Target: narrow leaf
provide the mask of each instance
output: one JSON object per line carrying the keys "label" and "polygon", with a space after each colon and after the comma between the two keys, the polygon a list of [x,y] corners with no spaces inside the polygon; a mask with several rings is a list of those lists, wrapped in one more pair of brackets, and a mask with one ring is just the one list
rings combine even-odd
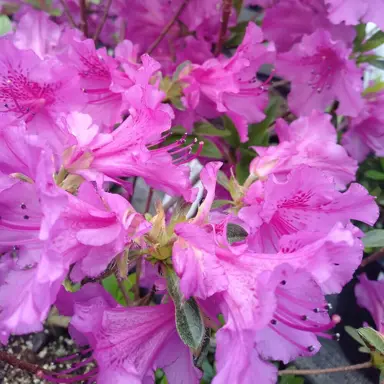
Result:
{"label": "narrow leaf", "polygon": [[384,69],[384,60],[373,60],[369,62],[371,65],[375,67],[380,69]]}
{"label": "narrow leaf", "polygon": [[175,305],[176,327],[181,340],[192,349],[197,350],[201,347],[205,333],[205,328],[203,318],[199,308],[194,298],[192,297],[185,301],[179,287],[179,278],[173,270],[169,269],[167,271],[167,283],[168,291],[173,300]]}
{"label": "narrow leaf", "polygon": [[364,174],[367,178],[378,181],[383,181],[384,179],[384,173],[374,170],[369,170],[364,173]]}
{"label": "narrow leaf", "polygon": [[228,136],[232,133],[230,131],[223,129],[219,129],[209,123],[206,122],[202,123],[196,123],[194,127],[194,133],[199,134],[207,136],[212,136],[223,137]]}
{"label": "narrow leaf", "polygon": [[361,45],[361,49],[360,50],[364,52],[372,50],[378,47],[383,44],[384,44],[384,32],[380,30],[377,32],[366,41],[365,43]]}
{"label": "narrow leaf", "polygon": [[359,335],[356,329],[350,326],[345,326],[344,328],[347,333],[357,342],[361,345],[364,346],[365,346],[365,342],[363,340]]}

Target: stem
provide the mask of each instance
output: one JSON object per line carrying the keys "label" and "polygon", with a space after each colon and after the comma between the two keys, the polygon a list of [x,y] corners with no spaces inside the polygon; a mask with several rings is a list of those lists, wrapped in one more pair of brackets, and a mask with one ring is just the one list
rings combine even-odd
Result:
{"label": "stem", "polygon": [[136,175],[133,179],[132,184],[132,193],[128,200],[131,203],[133,199],[134,194],[137,181],[138,177]]}
{"label": "stem", "polygon": [[107,4],[105,8],[104,13],[100,22],[98,26],[94,35],[93,40],[96,42],[99,38],[101,32],[104,26],[108,16],[108,13],[112,3],[112,0],[108,0]]}
{"label": "stem", "polygon": [[371,361],[369,361],[364,363],[348,366],[344,366],[332,368],[307,370],[301,370],[291,369],[283,370],[278,372],[280,376],[285,375],[313,375],[330,373],[343,372],[369,368],[373,366]]}
{"label": "stem", "polygon": [[149,190],[146,202],[144,213],[150,212],[149,211],[153,195],[154,190],[153,190],[152,186]]}
{"label": "stem", "polygon": [[0,351],[0,361],[3,361],[16,368],[18,368],[33,374],[40,378],[43,378],[44,374],[46,371],[44,369],[37,365],[21,360],[14,356],[4,351]]}
{"label": "stem", "polygon": [[371,263],[377,261],[382,258],[384,257],[384,248],[383,248],[369,256],[362,260],[361,265],[360,263],[360,268],[362,268]]}
{"label": "stem", "polygon": [[140,258],[137,260],[136,267],[136,280],[134,288],[134,295],[135,301],[139,299],[140,299],[140,279],[142,263],[142,258]]}
{"label": "stem", "polygon": [[180,16],[183,11],[187,5],[189,1],[190,0],[184,0],[175,14],[171,20],[167,23],[158,37],[155,41],[151,44],[146,53],[150,55],[157,47],[158,46],[169,31],[173,25]]}
{"label": "stem", "polygon": [[70,24],[73,28],[76,28],[76,25],[71,13],[68,6],[66,2],[66,0],[60,0],[60,2],[63,8],[64,12],[66,15]]}
{"label": "stem", "polygon": [[125,279],[121,280],[118,274],[119,273],[115,273],[115,275],[120,291],[121,291],[127,306],[128,306],[132,305],[132,301],[129,296],[128,292],[127,292],[123,283]]}
{"label": "stem", "polygon": [[79,0],[80,10],[80,14],[81,18],[80,27],[81,30],[85,36],[86,37],[88,37],[88,28],[87,17],[86,10],[87,12],[86,0]]}
{"label": "stem", "polygon": [[223,0],[222,9],[221,27],[220,28],[218,42],[216,46],[215,52],[215,56],[218,56],[221,52],[225,38],[225,37],[227,30],[232,8],[232,0]]}

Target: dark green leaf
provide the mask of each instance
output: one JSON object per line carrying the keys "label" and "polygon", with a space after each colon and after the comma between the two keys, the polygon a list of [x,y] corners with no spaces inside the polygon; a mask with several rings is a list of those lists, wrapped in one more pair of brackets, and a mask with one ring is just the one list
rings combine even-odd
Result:
{"label": "dark green leaf", "polygon": [[249,166],[251,161],[256,157],[256,153],[252,151],[250,151],[246,149],[240,148],[240,151],[241,155],[240,160],[236,166],[236,177],[239,183],[243,184],[248,177],[249,175]]}
{"label": "dark green leaf", "polygon": [[202,315],[196,301],[192,297],[185,301],[179,287],[179,278],[173,270],[169,269],[167,271],[167,283],[168,291],[172,298],[175,305],[176,327],[181,340],[192,349],[197,350],[201,347],[205,333],[205,328]]}
{"label": "dark green leaf", "polygon": [[4,15],[0,15],[0,36],[5,34],[11,31],[12,27],[11,21],[10,20],[8,16]]}
{"label": "dark green leaf", "polygon": [[249,21],[241,21],[243,22],[239,22],[236,26],[229,28],[232,33],[232,34],[229,40],[225,42],[224,46],[227,48],[234,48],[240,45],[243,40],[247,26],[249,23]]}
{"label": "dark green leaf", "polygon": [[240,241],[244,240],[248,235],[248,233],[240,226],[236,224],[230,223],[228,223],[227,228],[227,239],[230,244]]}
{"label": "dark green leaf", "polygon": [[302,384],[304,383],[304,379],[301,377],[296,376],[292,375],[284,375],[283,377],[282,375],[279,381],[279,384]]}
{"label": "dark green leaf", "polygon": [[366,24],[360,24],[356,26],[356,36],[354,42],[354,50],[355,52],[360,50],[362,42],[364,41],[366,34]]}
{"label": "dark green leaf", "polygon": [[370,327],[363,327],[365,328],[361,328],[357,329],[358,334],[359,334],[369,348],[373,348],[373,349],[381,354],[384,354],[384,336],[372,328]]}
{"label": "dark green leaf", "polygon": [[[208,139],[199,137],[200,141],[204,142],[203,148],[201,152],[201,156],[216,159],[220,159],[222,158],[222,154],[214,143]],[[194,154],[197,150],[197,146],[195,146],[193,150]]]}
{"label": "dark green leaf", "polygon": [[248,135],[249,139],[247,143],[248,146],[264,146],[268,145],[268,129],[275,119],[279,107],[277,99],[273,99],[268,107],[265,112],[266,116],[264,120],[259,123],[249,125]]}
{"label": "dark green leaf", "polygon": [[372,50],[384,44],[384,32],[380,30],[379,30],[364,43],[361,46],[360,51],[364,52]]}
{"label": "dark green leaf", "polygon": [[[382,158],[379,158],[380,164],[381,167],[384,172],[384,157],[380,157]],[[384,82],[382,83],[381,83],[384,89]]]}
{"label": "dark green leaf", "polygon": [[383,181],[384,179],[384,173],[374,170],[369,170],[364,173],[364,174],[367,178],[378,181]]}
{"label": "dark green leaf", "polygon": [[384,247],[384,230],[382,229],[375,229],[365,233],[365,235],[362,239],[365,247],[369,247],[373,248],[378,247]]}
{"label": "dark green leaf", "polygon": [[228,116],[224,115],[223,114],[222,118],[224,126],[224,130],[230,132],[230,136],[225,137],[225,139],[231,146],[235,148],[239,147],[240,143],[240,139],[238,133],[238,132],[233,122]]}
{"label": "dark green leaf", "polygon": [[212,125],[212,124],[204,122],[205,123],[196,123],[194,127],[194,133],[198,135],[211,136],[223,137],[231,135],[231,132],[227,130],[223,129],[219,129]]}

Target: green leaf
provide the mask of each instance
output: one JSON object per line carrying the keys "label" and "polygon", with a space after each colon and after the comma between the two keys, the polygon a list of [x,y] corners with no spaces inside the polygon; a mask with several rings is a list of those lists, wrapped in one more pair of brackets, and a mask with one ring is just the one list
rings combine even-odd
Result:
{"label": "green leaf", "polygon": [[366,24],[360,24],[356,26],[356,36],[354,42],[354,50],[355,52],[360,50],[362,42],[364,41],[366,34]]}
{"label": "green leaf", "polygon": [[167,271],[167,281],[168,291],[174,302],[175,306],[176,326],[179,336],[183,342],[194,350],[198,350],[202,345],[205,333],[206,332],[201,312],[194,298],[192,297],[185,301],[179,287],[179,278],[173,270],[169,269]]}
{"label": "green leaf", "polygon": [[[380,81],[378,81],[373,85],[371,86],[366,88],[363,93],[365,95],[372,93],[375,93],[381,91],[384,87],[384,82]],[[384,166],[382,169],[384,170]]]}
{"label": "green leaf", "polygon": [[232,205],[234,204],[233,201],[229,200],[215,200],[212,205],[212,209],[214,209],[227,205]]}
{"label": "green leaf", "polygon": [[361,328],[357,329],[358,334],[359,334],[369,348],[373,348],[373,349],[381,354],[384,354],[384,336],[372,328],[370,327],[363,327],[365,328]]}
{"label": "green leaf", "polygon": [[236,224],[230,223],[228,223],[227,228],[227,239],[230,244],[240,241],[244,240],[248,235],[248,233],[240,226]]}
{"label": "green leaf", "polygon": [[[382,158],[379,158],[380,165],[383,171],[384,171],[384,157],[380,157]],[[384,82],[382,83],[383,85],[383,89],[384,87]]]}
{"label": "green leaf", "polygon": [[279,105],[277,99],[273,99],[270,104],[267,108],[265,112],[266,116],[264,120],[259,123],[249,125],[248,133],[249,139],[247,143],[248,146],[264,146],[268,145],[268,129],[271,124],[275,120]]}
{"label": "green leaf", "polygon": [[12,27],[11,21],[10,20],[8,16],[4,15],[0,15],[0,36],[5,34],[11,31]]}
{"label": "green leaf", "polygon": [[194,126],[194,133],[198,135],[212,136],[221,137],[225,137],[231,135],[231,132],[227,130],[223,129],[219,129],[212,125],[212,124],[204,122],[205,123],[196,123]]}
{"label": "green leaf", "polygon": [[211,383],[212,380],[215,375],[215,372],[213,367],[207,359],[205,359],[202,365],[203,375],[203,377],[201,381],[202,384],[207,384]]}
{"label": "green leaf", "polygon": [[[200,141],[203,141],[204,143],[201,153],[201,156],[216,159],[220,159],[222,158],[222,154],[214,143],[208,139],[199,137]],[[197,146],[195,146],[192,152],[195,153],[197,150]]]}
{"label": "green leaf", "polygon": [[279,381],[279,384],[303,384],[304,382],[304,378],[292,375],[284,375],[283,377],[282,375]]}
{"label": "green leaf", "polygon": [[380,247],[384,247],[384,230],[382,229],[375,229],[365,233],[365,235],[362,240],[363,242],[365,247],[373,247],[371,248]]}
{"label": "green leaf", "polygon": [[384,32],[380,30],[379,30],[364,43],[361,46],[360,51],[364,52],[372,50],[384,44]]}
{"label": "green leaf", "polygon": [[364,341],[360,336],[357,331],[358,330],[350,326],[345,326],[344,328],[345,330],[354,340],[360,344],[360,345],[365,346],[365,342]]}
{"label": "green leaf", "polygon": [[[124,306],[128,305],[127,304],[121,291],[118,284],[116,276],[113,274],[102,280],[102,284],[105,290],[111,294],[118,303]],[[133,286],[133,285],[129,279],[127,279],[122,282],[124,287],[127,293]]]}
{"label": "green leaf", "polygon": [[241,21],[243,22],[239,22],[236,26],[229,28],[232,33],[230,39],[225,42],[224,46],[227,48],[234,48],[240,45],[243,40],[247,26],[249,22],[250,21]]}
{"label": "green leaf", "polygon": [[217,174],[217,180],[218,184],[219,184],[228,191],[229,191],[229,180],[227,176],[223,171],[219,170],[219,172]]}
{"label": "green leaf", "polygon": [[364,173],[364,174],[367,178],[378,181],[384,181],[384,173],[374,170],[369,170]]}
{"label": "green leaf", "polygon": [[222,118],[224,126],[224,130],[230,132],[230,136],[225,137],[225,139],[231,146],[235,148],[239,147],[240,143],[240,139],[238,133],[238,132],[233,122],[228,116],[224,115],[223,114]]}
{"label": "green leaf", "polygon": [[201,344],[197,353],[194,357],[194,365],[199,368],[201,369],[203,364],[207,357],[209,350],[211,332],[209,328],[205,328],[205,332],[202,343]]}
{"label": "green leaf", "polygon": [[384,60],[373,60],[369,62],[371,65],[375,67],[380,69],[384,69]]}
{"label": "green leaf", "polygon": [[246,149],[240,148],[240,151],[241,155],[240,160],[236,166],[236,177],[239,183],[243,184],[248,177],[249,175],[249,170],[250,162],[256,157],[256,153],[252,151],[250,151]]}

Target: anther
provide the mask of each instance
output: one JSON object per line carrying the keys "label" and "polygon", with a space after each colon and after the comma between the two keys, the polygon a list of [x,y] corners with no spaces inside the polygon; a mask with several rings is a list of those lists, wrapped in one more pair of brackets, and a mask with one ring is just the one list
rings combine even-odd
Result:
{"label": "anther", "polygon": [[312,346],[307,347],[307,349],[309,352],[313,352],[315,349],[315,347],[311,345]]}
{"label": "anther", "polygon": [[340,339],[340,333],[335,333],[332,338],[334,339],[332,340],[339,341]]}
{"label": "anther", "polygon": [[301,318],[301,320],[305,321],[308,320],[308,316],[304,315],[302,315]]}
{"label": "anther", "polygon": [[22,210],[23,208],[23,210],[26,209],[26,206],[23,202],[20,206]]}
{"label": "anther", "polygon": [[24,215],[23,217],[26,221],[27,219],[28,221],[29,217],[28,215]]}
{"label": "anther", "polygon": [[327,303],[324,308],[328,310],[332,310],[333,307],[331,303]]}
{"label": "anther", "polygon": [[273,319],[269,322],[273,325],[276,325],[277,323],[278,322],[274,319]]}
{"label": "anther", "polygon": [[283,280],[279,283],[282,285],[286,285],[286,280]]}

